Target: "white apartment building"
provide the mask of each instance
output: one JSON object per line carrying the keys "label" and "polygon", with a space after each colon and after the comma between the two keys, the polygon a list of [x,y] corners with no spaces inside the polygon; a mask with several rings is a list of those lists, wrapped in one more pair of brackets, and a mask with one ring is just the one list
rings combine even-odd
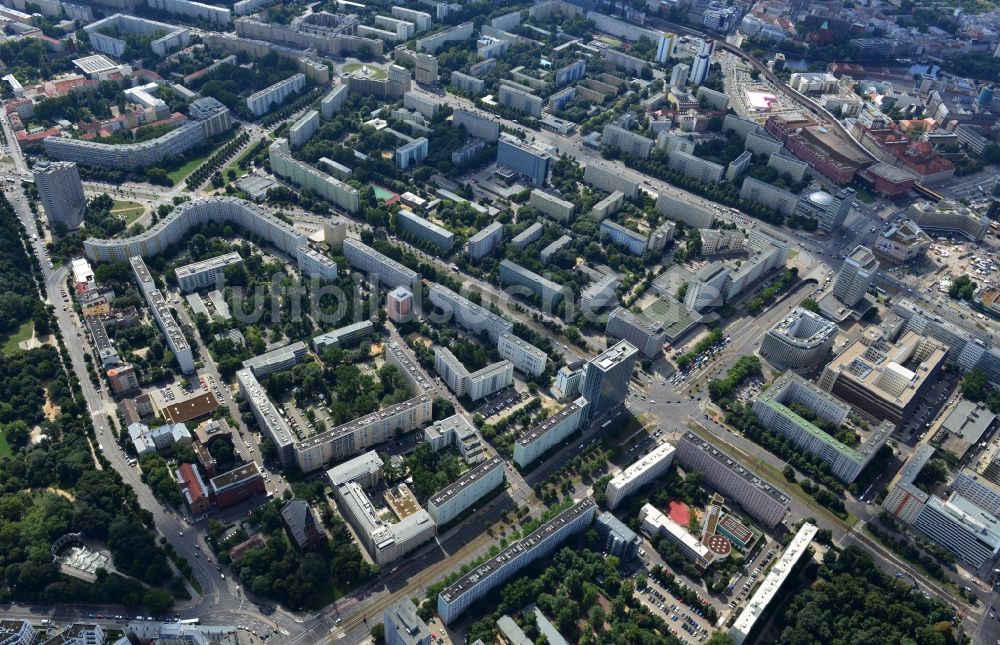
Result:
{"label": "white apartment building", "polygon": [[505,481],[505,462],[499,455],[495,455],[465,473],[456,481],[431,496],[427,504],[427,512],[438,526],[446,525],[464,512],[489,492],[495,489]]}
{"label": "white apartment building", "polygon": [[508,360],[502,360],[471,373],[447,347],[434,347],[435,370],[458,397],[467,396],[473,401],[478,400],[513,384],[513,364]]}
{"label": "white apartment building", "polygon": [[497,555],[468,572],[440,593],[438,599],[438,614],[445,624],[450,624],[476,601],[486,596],[489,592],[512,578],[530,564],[550,554],[570,536],[585,530],[590,526],[596,513],[596,504],[589,498],[585,498],[540,527],[522,540],[508,546]]}
{"label": "white apartment building", "polygon": [[536,460],[575,431],[580,426],[587,403],[584,399],[580,398],[563,407],[560,411],[544,420],[537,426],[525,432],[516,440],[513,453],[513,460],[519,467],[524,468]]}
{"label": "white apartment building", "polygon": [[242,259],[238,253],[233,252],[185,265],[174,269],[180,291],[185,292],[195,291],[202,288],[213,287],[224,282],[224,272],[226,267],[241,263]]}
{"label": "white apartment building", "polygon": [[368,275],[370,281],[383,283],[391,287],[403,286],[412,289],[419,279],[417,273],[366,245],[359,241],[351,239],[345,239],[343,246],[344,255],[352,267]]}
{"label": "white apartment building", "polygon": [[454,316],[455,323],[464,328],[478,334],[485,330],[493,341],[498,341],[502,334],[513,330],[513,323],[482,307],[442,285],[435,283],[430,286],[429,298],[432,304],[444,311],[443,319],[437,322],[444,324]]}
{"label": "white apartment building", "polygon": [[306,77],[302,72],[296,74],[275,84],[251,94],[246,100],[246,106],[251,113],[258,117],[267,113],[273,107],[281,104],[288,96],[303,89],[306,84]]}
{"label": "white apartment building", "polygon": [[621,192],[626,198],[633,198],[637,195],[639,188],[639,182],[628,178],[620,171],[600,162],[588,162],[585,169],[584,182],[607,193]]}
{"label": "white apartment building", "polygon": [[292,157],[287,140],[278,138],[269,147],[269,159],[271,168],[275,175],[289,180],[300,187],[310,189],[331,203],[351,213],[357,212],[360,207],[360,194],[357,189],[311,166]]}
{"label": "white apartment building", "polygon": [[195,370],[195,366],[192,349],[169,308],[166,300],[154,283],[141,256],[132,256],[129,260],[143,296],[152,314],[163,334],[168,346],[177,361],[182,373],[191,375]]}
{"label": "white apartment building", "polygon": [[546,215],[560,222],[568,222],[572,217],[575,210],[575,204],[536,188],[531,191],[529,198],[529,205]]}
{"label": "white apartment building", "polygon": [[500,357],[510,361],[515,369],[524,374],[535,376],[541,375],[545,370],[548,357],[544,351],[508,332],[504,332],[500,337],[498,343],[498,350]]}
{"label": "white apartment building", "polygon": [[478,260],[490,253],[497,248],[503,239],[503,224],[500,222],[493,222],[474,234],[467,240],[466,247],[466,252],[473,260]]}
{"label": "white apartment building", "polygon": [[613,477],[606,487],[606,502],[609,509],[613,510],[620,502],[657,478],[666,473],[672,463],[675,452],[675,447],[668,443],[663,443],[655,449],[635,462]]}

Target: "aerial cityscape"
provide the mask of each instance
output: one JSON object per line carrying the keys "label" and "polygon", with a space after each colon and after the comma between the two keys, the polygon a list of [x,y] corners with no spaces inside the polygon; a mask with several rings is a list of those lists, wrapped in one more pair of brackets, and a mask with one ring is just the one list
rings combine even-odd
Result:
{"label": "aerial cityscape", "polygon": [[284,645],[835,644],[1000,645],[1000,41],[1000,6],[989,0],[940,3],[923,0],[367,0],[0,0],[0,645]]}

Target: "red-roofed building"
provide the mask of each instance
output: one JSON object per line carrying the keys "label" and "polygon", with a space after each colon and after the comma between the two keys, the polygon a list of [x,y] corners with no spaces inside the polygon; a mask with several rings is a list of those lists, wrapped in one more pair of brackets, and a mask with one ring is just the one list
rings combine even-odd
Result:
{"label": "red-roofed building", "polygon": [[61,132],[60,128],[55,127],[45,130],[33,133],[29,133],[23,130],[16,133],[16,136],[18,143],[22,148],[27,145],[37,144],[49,136],[58,136]]}
{"label": "red-roofed building", "polygon": [[205,76],[209,72],[208,68],[204,68],[188,75],[183,78],[183,84],[186,86],[192,81]]}
{"label": "red-roofed building", "polygon": [[192,464],[182,463],[176,473],[179,486],[185,502],[193,516],[201,516],[210,510],[211,504],[206,486],[197,470]]}
{"label": "red-roofed building", "polygon": [[862,66],[850,63],[839,63],[836,62],[828,64],[827,71],[838,78],[840,78],[846,75],[856,79],[864,78],[866,71]]}

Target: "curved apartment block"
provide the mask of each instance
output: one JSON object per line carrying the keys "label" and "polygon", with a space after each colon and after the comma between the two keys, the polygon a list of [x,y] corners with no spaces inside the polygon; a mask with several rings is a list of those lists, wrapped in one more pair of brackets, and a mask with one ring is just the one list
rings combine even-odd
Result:
{"label": "curved apartment block", "polygon": [[63,161],[71,161],[81,165],[129,171],[158,164],[170,157],[176,157],[197,146],[207,139],[230,129],[232,122],[229,110],[221,106],[205,118],[187,122],[158,138],[134,144],[108,144],[95,141],[65,138],[58,136],[46,137],[43,141],[46,154],[50,158]]}
{"label": "curved apartment block", "polygon": [[307,274],[329,279],[336,278],[336,263],[309,246],[307,236],[282,220],[269,214],[259,207],[246,201],[230,197],[220,197],[196,200],[182,204],[156,224],[137,236],[119,239],[87,239],[84,243],[84,251],[89,260],[100,262],[124,261],[133,256],[149,257],[163,252],[166,248],[183,240],[193,226],[209,223],[226,223],[235,225],[265,240],[295,259],[300,269]]}

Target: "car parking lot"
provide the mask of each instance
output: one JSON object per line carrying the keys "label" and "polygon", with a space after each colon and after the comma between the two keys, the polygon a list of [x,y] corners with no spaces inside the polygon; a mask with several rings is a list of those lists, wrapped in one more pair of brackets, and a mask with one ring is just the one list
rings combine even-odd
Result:
{"label": "car parking lot", "polygon": [[486,402],[476,411],[484,417],[485,419],[498,414],[506,409],[513,407],[525,401],[530,398],[530,394],[526,392],[519,393],[512,388],[507,388],[486,399]]}
{"label": "car parking lot", "polygon": [[705,619],[702,610],[685,606],[682,601],[671,594],[653,581],[649,580],[646,591],[635,591],[639,598],[655,613],[666,621],[672,634],[683,642],[691,644],[704,642],[711,633],[712,627]]}

